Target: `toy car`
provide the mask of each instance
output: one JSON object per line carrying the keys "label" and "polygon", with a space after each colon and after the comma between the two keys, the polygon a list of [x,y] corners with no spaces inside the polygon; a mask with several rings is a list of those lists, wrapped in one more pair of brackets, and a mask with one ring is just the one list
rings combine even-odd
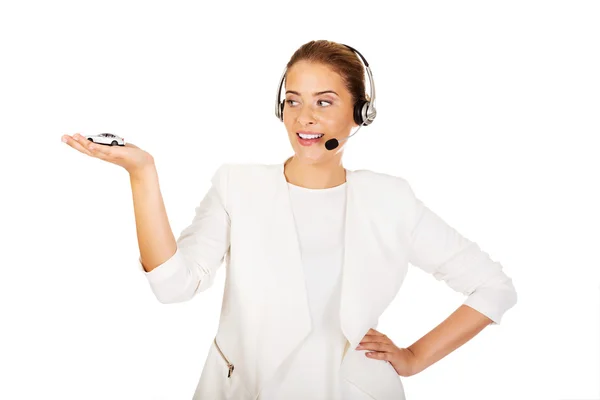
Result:
{"label": "toy car", "polygon": [[94,135],[85,135],[86,139],[95,143],[107,145],[112,145],[110,146],[116,145],[125,146],[125,139],[118,136],[110,133],[101,133]]}

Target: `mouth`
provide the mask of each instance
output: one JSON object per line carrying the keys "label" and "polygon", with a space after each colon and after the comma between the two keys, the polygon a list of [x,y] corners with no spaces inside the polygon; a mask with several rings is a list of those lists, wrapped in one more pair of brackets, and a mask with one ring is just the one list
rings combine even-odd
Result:
{"label": "mouth", "polygon": [[302,131],[296,133],[298,137],[299,137],[306,140],[317,139],[318,139],[324,136],[324,134],[323,133],[311,132],[306,132]]}
{"label": "mouth", "polygon": [[319,133],[297,132],[296,134],[298,138],[299,143],[304,146],[309,146],[319,142],[324,135],[325,134]]}

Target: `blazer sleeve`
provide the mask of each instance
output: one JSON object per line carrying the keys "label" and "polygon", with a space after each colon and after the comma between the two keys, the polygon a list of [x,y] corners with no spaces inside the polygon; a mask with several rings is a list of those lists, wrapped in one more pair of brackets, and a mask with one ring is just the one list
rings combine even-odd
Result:
{"label": "blazer sleeve", "polygon": [[183,302],[191,299],[198,293],[207,289],[212,285],[217,271],[222,264],[230,245],[230,216],[227,210],[226,204],[230,165],[224,163],[216,170],[211,179],[212,185],[199,204],[195,209],[195,215],[192,221],[181,233],[178,239],[176,252],[166,261],[149,272],[145,271],[141,262],[141,255],[138,259],[139,266],[145,275],[154,294],[159,301],[165,304]]}
{"label": "blazer sleeve", "polygon": [[517,295],[511,278],[504,273],[502,265],[490,258],[489,254],[480,249],[479,245],[463,236],[424,204],[414,193],[408,184],[410,203],[410,241],[409,262],[434,276],[438,280],[443,280],[450,288],[467,296],[463,304],[469,306],[490,318],[493,324],[499,324],[504,313],[515,305],[517,301]]}

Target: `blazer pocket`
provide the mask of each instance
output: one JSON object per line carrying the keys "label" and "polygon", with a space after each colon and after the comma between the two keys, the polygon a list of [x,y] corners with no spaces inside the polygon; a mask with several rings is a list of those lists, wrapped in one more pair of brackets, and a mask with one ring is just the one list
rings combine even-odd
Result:
{"label": "blazer pocket", "polygon": [[215,338],[210,344],[210,349],[192,400],[253,400],[243,382],[242,377],[236,369],[227,351],[223,349]]}
{"label": "blazer pocket", "polygon": [[216,349],[223,361],[224,361],[227,368],[227,378],[231,378],[235,369],[234,366],[229,360],[223,353],[217,342],[216,336],[213,341]]}

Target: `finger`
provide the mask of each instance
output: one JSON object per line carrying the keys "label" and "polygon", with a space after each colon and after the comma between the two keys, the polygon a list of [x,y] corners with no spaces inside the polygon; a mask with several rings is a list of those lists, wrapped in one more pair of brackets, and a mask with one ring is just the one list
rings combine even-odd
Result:
{"label": "finger", "polygon": [[384,343],[394,345],[394,343],[390,338],[385,335],[365,335],[365,337],[360,341],[359,345],[370,343]]}
{"label": "finger", "polygon": [[84,137],[84,136],[79,133],[77,133],[73,135],[73,140],[74,138],[75,142],[81,146],[89,152],[90,151],[89,146],[92,143]]}
{"label": "finger", "polygon": [[122,157],[122,151],[121,146],[111,146],[94,143],[89,143],[88,148],[92,154],[96,157],[106,161],[114,161]]}
{"label": "finger", "polygon": [[370,342],[368,343],[360,344],[357,348],[357,350],[366,350],[379,351],[386,352],[391,351],[395,348],[390,344],[388,343],[374,342]]}
{"label": "finger", "polygon": [[369,343],[392,343],[391,339],[387,338],[388,337],[376,336],[365,336],[358,345]]}
{"label": "finger", "polygon": [[79,133],[76,134],[72,137],[80,144],[89,151],[91,151],[91,150],[90,146],[94,143],[90,140],[89,140],[85,137]]}
{"label": "finger", "polygon": [[382,334],[372,334],[368,333],[363,337],[368,338],[383,338],[387,337],[386,335]]}
{"label": "finger", "polygon": [[384,334],[366,334],[363,339],[363,341],[386,341],[391,340]]}
{"label": "finger", "polygon": [[369,352],[365,353],[365,355],[370,358],[375,359],[388,361],[388,362],[392,360],[392,354],[388,352]]}
{"label": "finger", "polygon": [[372,328],[370,328],[367,334],[379,336],[385,336],[384,334]]}
{"label": "finger", "polygon": [[91,152],[84,146],[74,137],[72,137],[68,135],[63,135],[63,140],[71,147],[81,152],[90,156],[92,156]]}

